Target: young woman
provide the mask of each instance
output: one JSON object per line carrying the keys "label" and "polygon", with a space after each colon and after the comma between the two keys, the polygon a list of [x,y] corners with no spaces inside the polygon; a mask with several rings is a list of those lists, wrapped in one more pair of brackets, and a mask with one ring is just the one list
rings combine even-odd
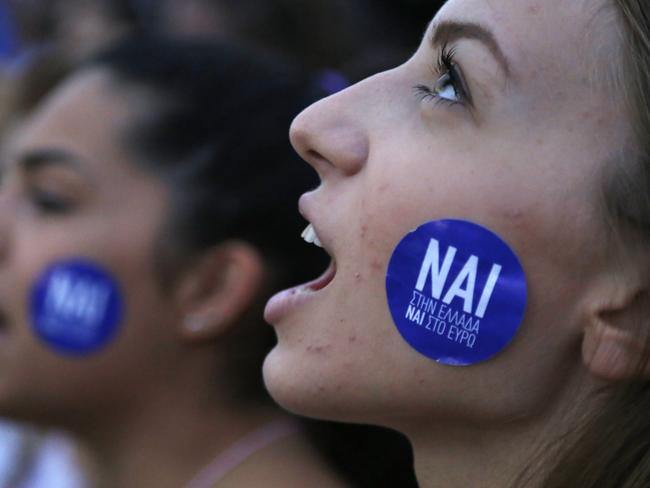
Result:
{"label": "young woman", "polygon": [[229,48],[205,43],[139,39],[117,46],[75,72],[37,108],[25,126],[13,133],[4,163],[0,209],[0,415],[68,430],[80,437],[97,456],[101,485],[115,487],[191,487],[343,485],[313,450],[296,424],[264,398],[259,370],[273,332],[261,320],[262,306],[272,289],[311,268],[312,258],[292,242],[303,223],[290,210],[297,195],[311,184],[311,175],[294,161],[285,128],[310,95],[308,85],[293,72]]}
{"label": "young woman", "polygon": [[318,417],[383,424],[405,432],[413,444],[418,478],[422,487],[638,487],[650,485],[649,349],[650,325],[648,232],[650,228],[650,102],[650,8],[642,0],[495,0],[449,0],[430,24],[416,53],[403,65],[373,77],[310,107],[294,121],[290,135],[295,148],[322,178],[320,188],[300,198],[301,213],[312,223],[307,239],[321,244],[333,260],[322,278],[278,295],[267,304],[266,317],[275,327],[279,342],[263,365],[266,383],[275,399],[289,410]]}

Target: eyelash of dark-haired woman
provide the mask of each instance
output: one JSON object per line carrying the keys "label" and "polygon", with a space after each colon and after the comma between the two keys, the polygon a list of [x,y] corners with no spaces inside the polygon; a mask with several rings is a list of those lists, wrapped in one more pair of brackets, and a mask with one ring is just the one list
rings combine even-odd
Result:
{"label": "eyelash of dark-haired woman", "polygon": [[[452,105],[468,102],[471,106],[471,97],[458,67],[454,60],[455,54],[455,50],[446,44],[441,48],[435,68],[432,69],[432,74],[436,81],[433,87],[423,84],[416,85],[414,89],[416,93],[422,100],[431,99],[437,103]],[[450,84],[459,100],[453,101],[439,96],[439,89],[448,84]]]}
{"label": "eyelash of dark-haired woman", "polygon": [[40,214],[60,215],[65,214],[72,210],[73,204],[67,200],[52,193],[36,189],[31,189],[28,196],[31,203],[37,210]]}

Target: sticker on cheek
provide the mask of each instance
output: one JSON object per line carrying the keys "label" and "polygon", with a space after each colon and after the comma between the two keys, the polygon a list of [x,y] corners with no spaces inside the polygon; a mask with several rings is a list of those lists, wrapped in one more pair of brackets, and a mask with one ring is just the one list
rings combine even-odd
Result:
{"label": "sticker on cheek", "polygon": [[513,339],[523,319],[526,305],[526,281],[524,272],[517,257],[506,243],[492,231],[474,223],[461,220],[440,220],[426,223],[405,236],[395,248],[389,263],[386,279],[387,298],[393,320],[403,338],[420,353],[440,363],[457,366],[471,365],[491,358],[503,350]]}
{"label": "sticker on cheek", "polygon": [[29,298],[29,311],[32,327],[39,338],[50,348],[62,354],[72,356],[82,356],[91,354],[100,350],[113,340],[123,318],[123,302],[118,285],[106,270],[96,264],[86,260],[73,259],[55,263],[47,268],[35,282]]}

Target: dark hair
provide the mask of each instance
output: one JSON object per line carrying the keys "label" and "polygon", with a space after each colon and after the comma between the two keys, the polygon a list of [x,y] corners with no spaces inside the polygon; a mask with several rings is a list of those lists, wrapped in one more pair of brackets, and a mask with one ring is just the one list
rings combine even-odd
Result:
{"label": "dark hair", "polygon": [[[85,63],[81,71],[104,69],[119,92],[142,98],[144,104],[138,104],[131,122],[120,135],[126,148],[139,166],[160,178],[167,184],[171,194],[170,215],[162,234],[156,259],[162,286],[168,287],[189,262],[203,251],[225,240],[242,240],[254,246],[261,254],[272,273],[267,292],[312,278],[325,267],[323,254],[302,242],[299,235],[305,224],[296,210],[297,197],[318,182],[311,170],[298,161],[288,139],[288,128],[293,117],[318,95],[295,70],[226,45],[207,41],[136,37],[123,41]],[[227,376],[232,379],[233,401],[258,401],[266,397],[260,376],[261,362],[272,344],[273,336],[269,327],[262,327],[262,305],[267,296],[261,296],[241,325],[234,328],[230,336]]]}
{"label": "dark hair", "polygon": [[[319,181],[308,165],[300,161],[289,143],[288,130],[291,120],[302,109],[324,93],[291,68],[224,44],[216,44],[210,41],[139,38],[125,41],[89,61],[84,69],[105,69],[116,83],[116,88],[152,99],[135,116],[123,134],[125,145],[135,156],[136,163],[166,181],[172,193],[172,214],[162,237],[159,258],[162,279],[170,281],[182,270],[186,261],[225,239],[239,239],[254,245],[274,271],[267,293],[312,278],[325,268],[325,253],[305,244],[298,236],[305,224],[295,206],[299,195]],[[335,470],[357,486],[416,486],[410,449],[404,437],[379,428],[335,426],[329,423],[306,422],[306,433]],[[259,402],[267,397],[261,383],[261,362],[272,344],[271,328],[260,326],[262,314],[261,306],[251,309],[248,320],[234,328],[229,338],[226,374],[231,380],[232,400],[238,402]],[[377,466],[377,460],[391,457],[391,462]],[[361,471],[353,466],[366,466]]]}
{"label": "dark hair", "polygon": [[293,117],[317,95],[294,70],[224,44],[194,40],[176,40],[141,37],[125,41],[89,61],[85,68],[106,68],[118,84],[153,97],[147,107],[134,117],[133,124],[124,131],[124,141],[140,165],[165,180],[171,188],[173,196],[173,212],[167,237],[182,255],[193,255],[226,239],[240,239],[255,245],[271,262],[278,261],[283,275],[294,279],[314,274],[305,264],[312,261],[313,255],[297,236],[304,224],[295,210],[297,197],[317,182],[311,171],[299,162],[288,140],[288,128]]}

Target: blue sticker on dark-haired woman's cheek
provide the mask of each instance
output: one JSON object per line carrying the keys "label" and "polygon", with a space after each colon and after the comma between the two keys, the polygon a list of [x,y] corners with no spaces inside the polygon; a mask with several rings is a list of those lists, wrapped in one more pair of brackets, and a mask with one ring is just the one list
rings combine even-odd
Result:
{"label": "blue sticker on dark-haired woman's cheek", "polygon": [[389,263],[386,279],[386,288],[389,308],[394,322],[403,338],[420,353],[440,363],[457,366],[471,365],[491,358],[503,350],[513,339],[524,317],[527,292],[525,274],[517,257],[506,243],[493,232],[477,224],[462,220],[440,220],[426,223],[404,237],[395,248]]}
{"label": "blue sticker on dark-haired woman's cheek", "polygon": [[118,284],[104,268],[90,261],[81,259],[69,259],[54,263],[44,270],[32,287],[29,299],[29,313],[32,327],[38,337],[51,349],[64,355],[73,356],[85,356],[99,351],[113,340],[123,319],[124,305]]}

